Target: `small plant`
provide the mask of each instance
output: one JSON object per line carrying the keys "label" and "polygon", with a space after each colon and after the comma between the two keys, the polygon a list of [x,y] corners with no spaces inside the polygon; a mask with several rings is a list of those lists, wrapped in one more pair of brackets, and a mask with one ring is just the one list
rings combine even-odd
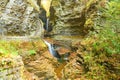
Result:
{"label": "small plant", "polygon": [[34,50],[29,50],[29,55],[35,55],[36,53],[36,51]]}

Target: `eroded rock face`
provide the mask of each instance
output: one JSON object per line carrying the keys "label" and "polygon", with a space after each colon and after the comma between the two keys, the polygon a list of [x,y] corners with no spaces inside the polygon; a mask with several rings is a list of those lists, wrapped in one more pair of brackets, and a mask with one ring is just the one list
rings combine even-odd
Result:
{"label": "eroded rock face", "polygon": [[39,13],[36,11],[35,10],[32,6],[29,6],[31,5],[27,3],[26,0],[8,0],[10,1],[6,0],[0,0],[0,30],[7,34],[12,35],[23,35],[21,36],[26,35],[39,35],[39,37],[42,33],[41,34],[42,27],[40,26],[42,26],[41,22],[39,18]]}
{"label": "eroded rock face", "polygon": [[[98,4],[96,3],[100,0],[53,0],[52,5],[52,10],[50,19],[53,24],[53,33],[59,35],[85,35],[91,29],[93,25],[93,20],[91,19],[95,18],[92,16],[94,15],[96,11],[96,7],[94,7]],[[1,0],[0,3],[0,30],[2,35],[2,33],[12,35],[39,35],[37,36],[43,35],[43,29],[42,24],[39,18],[39,12],[26,1],[28,0]],[[36,1],[40,2],[38,0]]]}
{"label": "eroded rock face", "polygon": [[[61,35],[68,35],[66,36],[75,35],[84,35],[89,32],[87,31],[92,28],[87,27],[89,26],[91,27],[94,25],[92,24],[91,26],[91,23],[85,23],[89,21],[86,20],[90,18],[89,22],[91,21],[92,22],[91,18],[92,18],[94,17],[91,15],[95,14],[96,10],[97,0],[92,1],[94,0],[53,0],[53,4],[52,5],[55,10],[55,25],[53,30],[54,34]],[[52,17],[54,15],[52,15],[53,13],[51,12]]]}

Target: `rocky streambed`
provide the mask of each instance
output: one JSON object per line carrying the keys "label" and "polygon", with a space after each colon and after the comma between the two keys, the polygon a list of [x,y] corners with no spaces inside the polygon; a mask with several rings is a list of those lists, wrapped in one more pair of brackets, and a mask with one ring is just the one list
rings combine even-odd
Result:
{"label": "rocky streambed", "polygon": [[[107,80],[112,79],[120,80],[119,73],[120,72],[119,63],[120,55],[116,54],[115,55],[107,56],[103,54],[99,54],[99,56],[96,56],[91,53],[88,53],[92,50],[91,47],[87,44],[91,44],[95,40],[87,39],[86,40],[82,39],[78,40],[78,39],[70,41],[67,38],[67,42],[65,41],[55,40],[51,38],[44,38],[51,43],[61,46],[58,50],[61,56],[69,52],[70,54],[67,61],[59,62],[56,58],[52,56],[48,50],[47,46],[45,45],[41,39],[35,39],[33,40],[29,39],[25,40],[20,38],[20,40],[12,40],[0,42],[1,49],[6,46],[6,49],[13,54],[14,52],[14,55],[16,51],[14,50],[16,49],[20,58],[18,57],[12,57],[9,55],[8,54],[7,58],[0,53],[1,57],[0,56],[1,68],[1,74],[2,72],[5,73],[0,76],[3,80],[4,77],[2,75],[6,76],[7,75],[9,74],[9,76],[5,77],[6,78],[16,79],[17,78],[28,80],[68,80],[66,79],[75,80],[88,80],[94,78],[90,76],[92,76],[96,75],[97,80],[98,79],[102,79],[104,80],[105,77],[109,76],[111,77],[106,78]],[[2,66],[6,65],[5,66],[5,67]],[[72,46],[67,46],[70,45]],[[2,61],[4,60],[5,62]]]}

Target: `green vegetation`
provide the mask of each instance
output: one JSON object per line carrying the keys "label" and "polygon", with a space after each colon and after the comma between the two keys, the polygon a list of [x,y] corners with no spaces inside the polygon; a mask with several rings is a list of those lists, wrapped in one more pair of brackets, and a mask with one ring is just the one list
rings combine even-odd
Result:
{"label": "green vegetation", "polygon": [[18,52],[16,47],[17,45],[17,41],[16,43],[12,42],[7,41],[9,42],[5,41],[0,41],[0,54],[3,55],[18,55]]}
{"label": "green vegetation", "polygon": [[93,44],[93,51],[96,52],[102,53],[104,52],[108,54],[108,55],[113,54],[120,54],[120,38],[119,33],[120,29],[119,25],[120,26],[119,20],[120,22],[120,10],[119,12],[120,6],[120,1],[116,0],[114,0],[110,1],[107,5],[106,8],[102,8],[100,9],[101,13],[100,15],[102,15],[98,18],[100,18],[98,23],[96,24],[95,29],[96,27],[100,30],[98,31],[97,29],[95,30],[99,32],[97,33],[95,33],[97,37],[97,39]]}
{"label": "green vegetation", "polygon": [[103,53],[104,52],[109,55],[114,54],[120,54],[120,38],[117,36],[118,35],[109,29],[105,29],[101,31],[97,36],[98,36],[98,40],[95,42],[94,42],[92,46],[93,46],[93,51],[96,52]]}
{"label": "green vegetation", "polygon": [[36,53],[36,51],[34,50],[29,50],[29,55],[35,55]]}
{"label": "green vegetation", "polygon": [[[119,80],[120,78],[120,67],[119,63],[120,53],[120,20],[120,1],[118,0],[110,0],[112,1],[108,2],[105,8],[99,8],[98,15],[96,18],[94,29],[94,31],[91,31],[88,36],[87,38],[83,39],[83,41],[81,41],[80,50],[83,53],[82,56],[84,59],[83,65],[84,65],[85,70],[87,70],[84,75],[85,77],[86,78],[92,80]],[[82,45],[82,49],[81,47]]]}
{"label": "green vegetation", "polygon": [[5,55],[3,56],[10,55],[17,56],[15,55],[26,53],[27,50],[27,54],[30,55],[34,55],[38,52],[36,51],[40,52],[38,51],[44,49],[44,47],[46,47],[44,43],[40,40],[31,42],[32,41],[5,41],[1,40],[0,43],[0,55]]}

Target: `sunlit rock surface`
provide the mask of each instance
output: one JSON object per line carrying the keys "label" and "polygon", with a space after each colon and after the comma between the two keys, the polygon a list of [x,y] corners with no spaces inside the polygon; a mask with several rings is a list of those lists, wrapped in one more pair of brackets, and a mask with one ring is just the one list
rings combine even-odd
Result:
{"label": "sunlit rock surface", "polygon": [[1,29],[4,33],[4,35],[17,35],[21,36],[22,34],[22,36],[27,35],[31,35],[31,36],[35,35],[37,36],[41,36],[42,33],[41,33],[43,29],[42,29],[41,25],[42,26],[41,22],[39,18],[39,14],[30,4],[25,1],[27,0],[0,0],[0,31]]}

